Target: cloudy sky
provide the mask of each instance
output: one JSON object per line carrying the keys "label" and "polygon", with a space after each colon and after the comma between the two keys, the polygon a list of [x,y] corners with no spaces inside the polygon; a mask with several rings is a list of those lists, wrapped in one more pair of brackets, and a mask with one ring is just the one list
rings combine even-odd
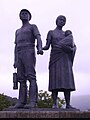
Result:
{"label": "cloudy sky", "polygon": [[[43,46],[45,45],[46,41],[47,32],[52,29],[56,27],[55,21],[58,15],[65,15],[67,19],[66,25],[64,26],[63,30],[65,30],[70,29],[73,33],[75,44],[76,42],[77,49],[75,57],[73,69],[75,81],[76,89],[77,90],[71,94],[76,95],[85,95],[89,94],[90,96],[90,54],[89,56],[90,48],[90,12],[89,14],[90,8],[90,0],[0,0],[0,93],[3,93],[9,95],[13,97],[17,97],[18,95],[18,90],[13,90],[13,77],[12,75],[14,71],[13,65],[14,59],[14,47],[15,33],[16,29],[20,28],[21,26],[21,22],[19,18],[19,14],[20,10],[24,8],[28,9],[31,13],[32,14],[32,18],[30,22],[32,25],[32,23],[37,25],[41,34],[41,35]],[[37,56],[36,54],[37,60],[36,67],[37,77],[37,81],[39,90],[48,90],[48,67],[50,50],[49,50],[45,52],[43,56]]]}

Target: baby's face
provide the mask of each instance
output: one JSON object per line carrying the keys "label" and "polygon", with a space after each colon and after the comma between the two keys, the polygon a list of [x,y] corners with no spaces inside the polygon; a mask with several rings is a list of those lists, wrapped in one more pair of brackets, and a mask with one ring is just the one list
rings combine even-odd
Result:
{"label": "baby's face", "polygon": [[71,34],[71,32],[70,31],[66,31],[65,34],[65,36],[67,36]]}

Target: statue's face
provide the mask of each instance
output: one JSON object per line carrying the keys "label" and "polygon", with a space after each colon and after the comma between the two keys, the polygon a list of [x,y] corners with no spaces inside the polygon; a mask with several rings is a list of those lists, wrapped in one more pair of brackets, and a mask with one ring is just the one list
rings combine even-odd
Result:
{"label": "statue's face", "polygon": [[23,21],[29,21],[29,19],[30,17],[28,12],[26,11],[22,11],[20,15],[20,19]]}
{"label": "statue's face", "polygon": [[60,16],[57,21],[57,26],[63,27],[65,25],[66,21],[66,19],[62,16]]}
{"label": "statue's face", "polygon": [[68,29],[65,33],[66,37],[67,36],[73,33],[69,30]]}

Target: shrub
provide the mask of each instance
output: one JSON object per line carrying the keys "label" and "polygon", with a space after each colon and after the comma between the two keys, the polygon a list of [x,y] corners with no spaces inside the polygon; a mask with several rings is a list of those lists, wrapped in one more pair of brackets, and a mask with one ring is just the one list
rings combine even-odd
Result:
{"label": "shrub", "polygon": [[8,100],[4,94],[0,94],[0,110],[4,110],[2,109],[9,107],[11,104],[9,100]]}
{"label": "shrub", "polygon": [[[40,90],[38,94],[38,100],[37,107],[40,108],[52,108],[53,102],[51,95],[46,91]],[[0,111],[4,109],[9,107],[10,106],[14,106],[17,102],[17,98],[13,98],[5,95],[4,94],[0,94]],[[63,107],[61,106],[65,104],[65,100],[64,99],[60,99],[58,96],[58,99],[59,107]],[[29,95],[28,97],[28,104],[29,102]]]}
{"label": "shrub", "polygon": [[[38,104],[37,104],[39,108],[52,108],[53,102],[51,95],[50,96],[48,92],[47,94],[47,91],[40,90],[38,94]],[[64,99],[60,99],[58,96],[58,99],[59,107],[63,107],[61,106],[65,104],[65,100]]]}

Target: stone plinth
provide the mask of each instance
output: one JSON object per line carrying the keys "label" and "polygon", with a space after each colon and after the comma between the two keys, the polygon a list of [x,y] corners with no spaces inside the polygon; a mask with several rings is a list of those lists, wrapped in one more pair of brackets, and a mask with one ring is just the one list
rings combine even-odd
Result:
{"label": "stone plinth", "polygon": [[10,110],[12,109],[7,110],[7,109],[3,111],[0,111],[0,118],[90,118],[90,111],[73,111],[61,109],[53,109],[49,108],[51,109],[47,108],[34,108],[32,109],[14,109]]}

